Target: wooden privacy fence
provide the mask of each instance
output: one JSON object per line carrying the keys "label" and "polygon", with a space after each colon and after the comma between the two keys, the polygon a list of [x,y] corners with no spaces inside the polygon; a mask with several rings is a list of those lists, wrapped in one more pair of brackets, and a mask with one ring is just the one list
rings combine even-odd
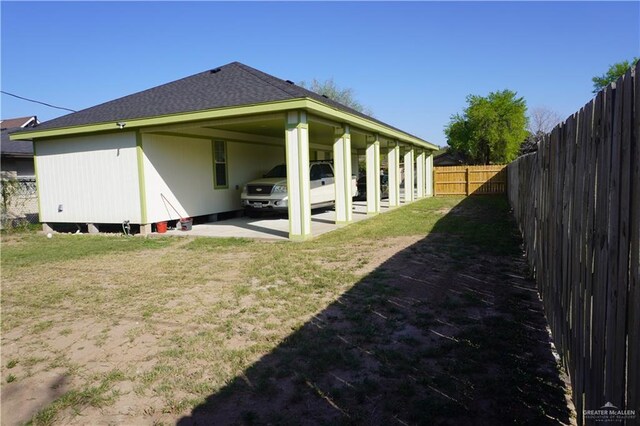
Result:
{"label": "wooden privacy fence", "polygon": [[506,165],[480,165],[478,166],[448,166],[434,167],[434,195],[440,195],[502,194],[506,193]]}
{"label": "wooden privacy fence", "polygon": [[591,414],[582,410],[597,410],[608,402],[621,409],[635,410],[635,420],[627,420],[627,424],[640,424],[640,141],[640,86],[637,79],[640,69],[637,64],[635,69],[599,93],[597,97],[557,127],[540,142],[537,152],[519,158],[508,166],[508,196],[524,238],[527,258],[533,269],[556,346],[571,378],[574,402],[578,416],[578,424],[593,424]]}

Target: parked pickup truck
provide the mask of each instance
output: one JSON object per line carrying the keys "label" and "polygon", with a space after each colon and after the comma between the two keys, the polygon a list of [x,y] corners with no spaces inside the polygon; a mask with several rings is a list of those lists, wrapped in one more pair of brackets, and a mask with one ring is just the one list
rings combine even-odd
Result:
{"label": "parked pickup truck", "polygon": [[[274,166],[262,179],[253,180],[245,185],[241,195],[242,205],[250,216],[254,216],[261,211],[288,211],[288,199],[286,175],[286,164]],[[310,193],[312,209],[335,206],[335,183],[333,166],[331,161],[322,160],[310,162]],[[353,175],[352,180],[352,193],[354,197],[358,195],[357,180]]]}

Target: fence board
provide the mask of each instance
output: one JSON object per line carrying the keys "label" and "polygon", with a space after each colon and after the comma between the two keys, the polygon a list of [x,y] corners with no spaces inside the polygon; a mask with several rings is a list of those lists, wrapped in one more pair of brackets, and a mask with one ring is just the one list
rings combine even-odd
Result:
{"label": "fence board", "polygon": [[638,80],[640,73],[640,62],[635,69],[633,81],[634,86],[632,107],[633,111],[633,117],[635,125],[631,134],[631,151],[630,155],[631,161],[630,182],[631,193],[630,208],[630,243],[629,303],[628,322],[629,326],[627,364],[630,368],[627,384],[627,393],[628,407],[640,407],[640,368],[636,367],[640,364],[640,219],[640,171],[640,84]]}
{"label": "fence board", "polygon": [[506,165],[481,165],[479,166],[454,166],[434,167],[434,195],[469,195],[492,194],[502,194],[506,193]]}
{"label": "fence board", "polygon": [[637,80],[640,64],[599,93],[595,99],[543,137],[536,152],[519,158],[507,166],[507,194],[523,237],[527,259],[534,273],[557,349],[572,381],[574,403],[578,414],[577,424],[585,424],[583,410],[595,410],[610,402],[621,409],[636,410],[637,417],[626,424],[640,424],[640,143],[640,88]]}

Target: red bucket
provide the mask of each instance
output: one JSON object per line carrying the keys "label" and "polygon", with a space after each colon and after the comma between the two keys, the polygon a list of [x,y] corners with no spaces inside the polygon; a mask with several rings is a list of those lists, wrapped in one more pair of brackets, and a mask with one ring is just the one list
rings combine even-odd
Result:
{"label": "red bucket", "polygon": [[167,231],[167,222],[159,222],[157,223],[156,224],[156,229],[158,233],[166,233]]}

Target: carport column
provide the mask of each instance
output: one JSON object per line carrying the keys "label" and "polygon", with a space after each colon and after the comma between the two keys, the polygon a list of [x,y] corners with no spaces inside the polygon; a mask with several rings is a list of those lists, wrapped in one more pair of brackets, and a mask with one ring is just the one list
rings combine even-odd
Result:
{"label": "carport column", "polygon": [[392,142],[388,149],[389,196],[389,207],[396,207],[400,205],[400,170],[399,166],[400,152],[400,148],[396,142]]}
{"label": "carport column", "polygon": [[425,167],[425,174],[426,178],[425,181],[426,185],[425,194],[428,198],[429,197],[433,196],[433,152],[430,152],[428,156],[425,158],[426,162]]}
{"label": "carport column", "polygon": [[147,213],[146,192],[146,185],[144,171],[144,159],[143,140],[141,132],[137,129],[136,134],[136,153],[137,161],[138,181],[140,212],[140,235],[146,236],[151,234],[152,227],[150,223],[148,223]]}
{"label": "carport column", "polygon": [[367,142],[366,155],[366,186],[367,214],[373,215],[380,212],[380,201],[381,197],[380,184],[380,144],[378,136],[377,134],[372,142]]}
{"label": "carport column", "polygon": [[288,111],[286,117],[285,128],[285,143],[287,178],[288,204],[289,228],[289,240],[301,241],[311,237],[310,178],[309,153],[309,136],[306,112],[302,111]]}
{"label": "carport column", "polygon": [[425,195],[425,173],[424,175],[425,167],[425,151],[419,150],[417,155],[416,162],[417,194],[417,198],[423,198]]}
{"label": "carport column", "polygon": [[404,202],[410,202],[414,201],[414,151],[413,147],[408,147],[405,149],[404,160],[404,173],[405,177],[404,194]]}
{"label": "carport column", "polygon": [[352,167],[350,130],[347,124],[341,129],[336,129],[337,137],[333,145],[333,160],[335,179],[335,206],[336,218],[335,220],[337,224],[352,222],[352,175],[351,171]]}

